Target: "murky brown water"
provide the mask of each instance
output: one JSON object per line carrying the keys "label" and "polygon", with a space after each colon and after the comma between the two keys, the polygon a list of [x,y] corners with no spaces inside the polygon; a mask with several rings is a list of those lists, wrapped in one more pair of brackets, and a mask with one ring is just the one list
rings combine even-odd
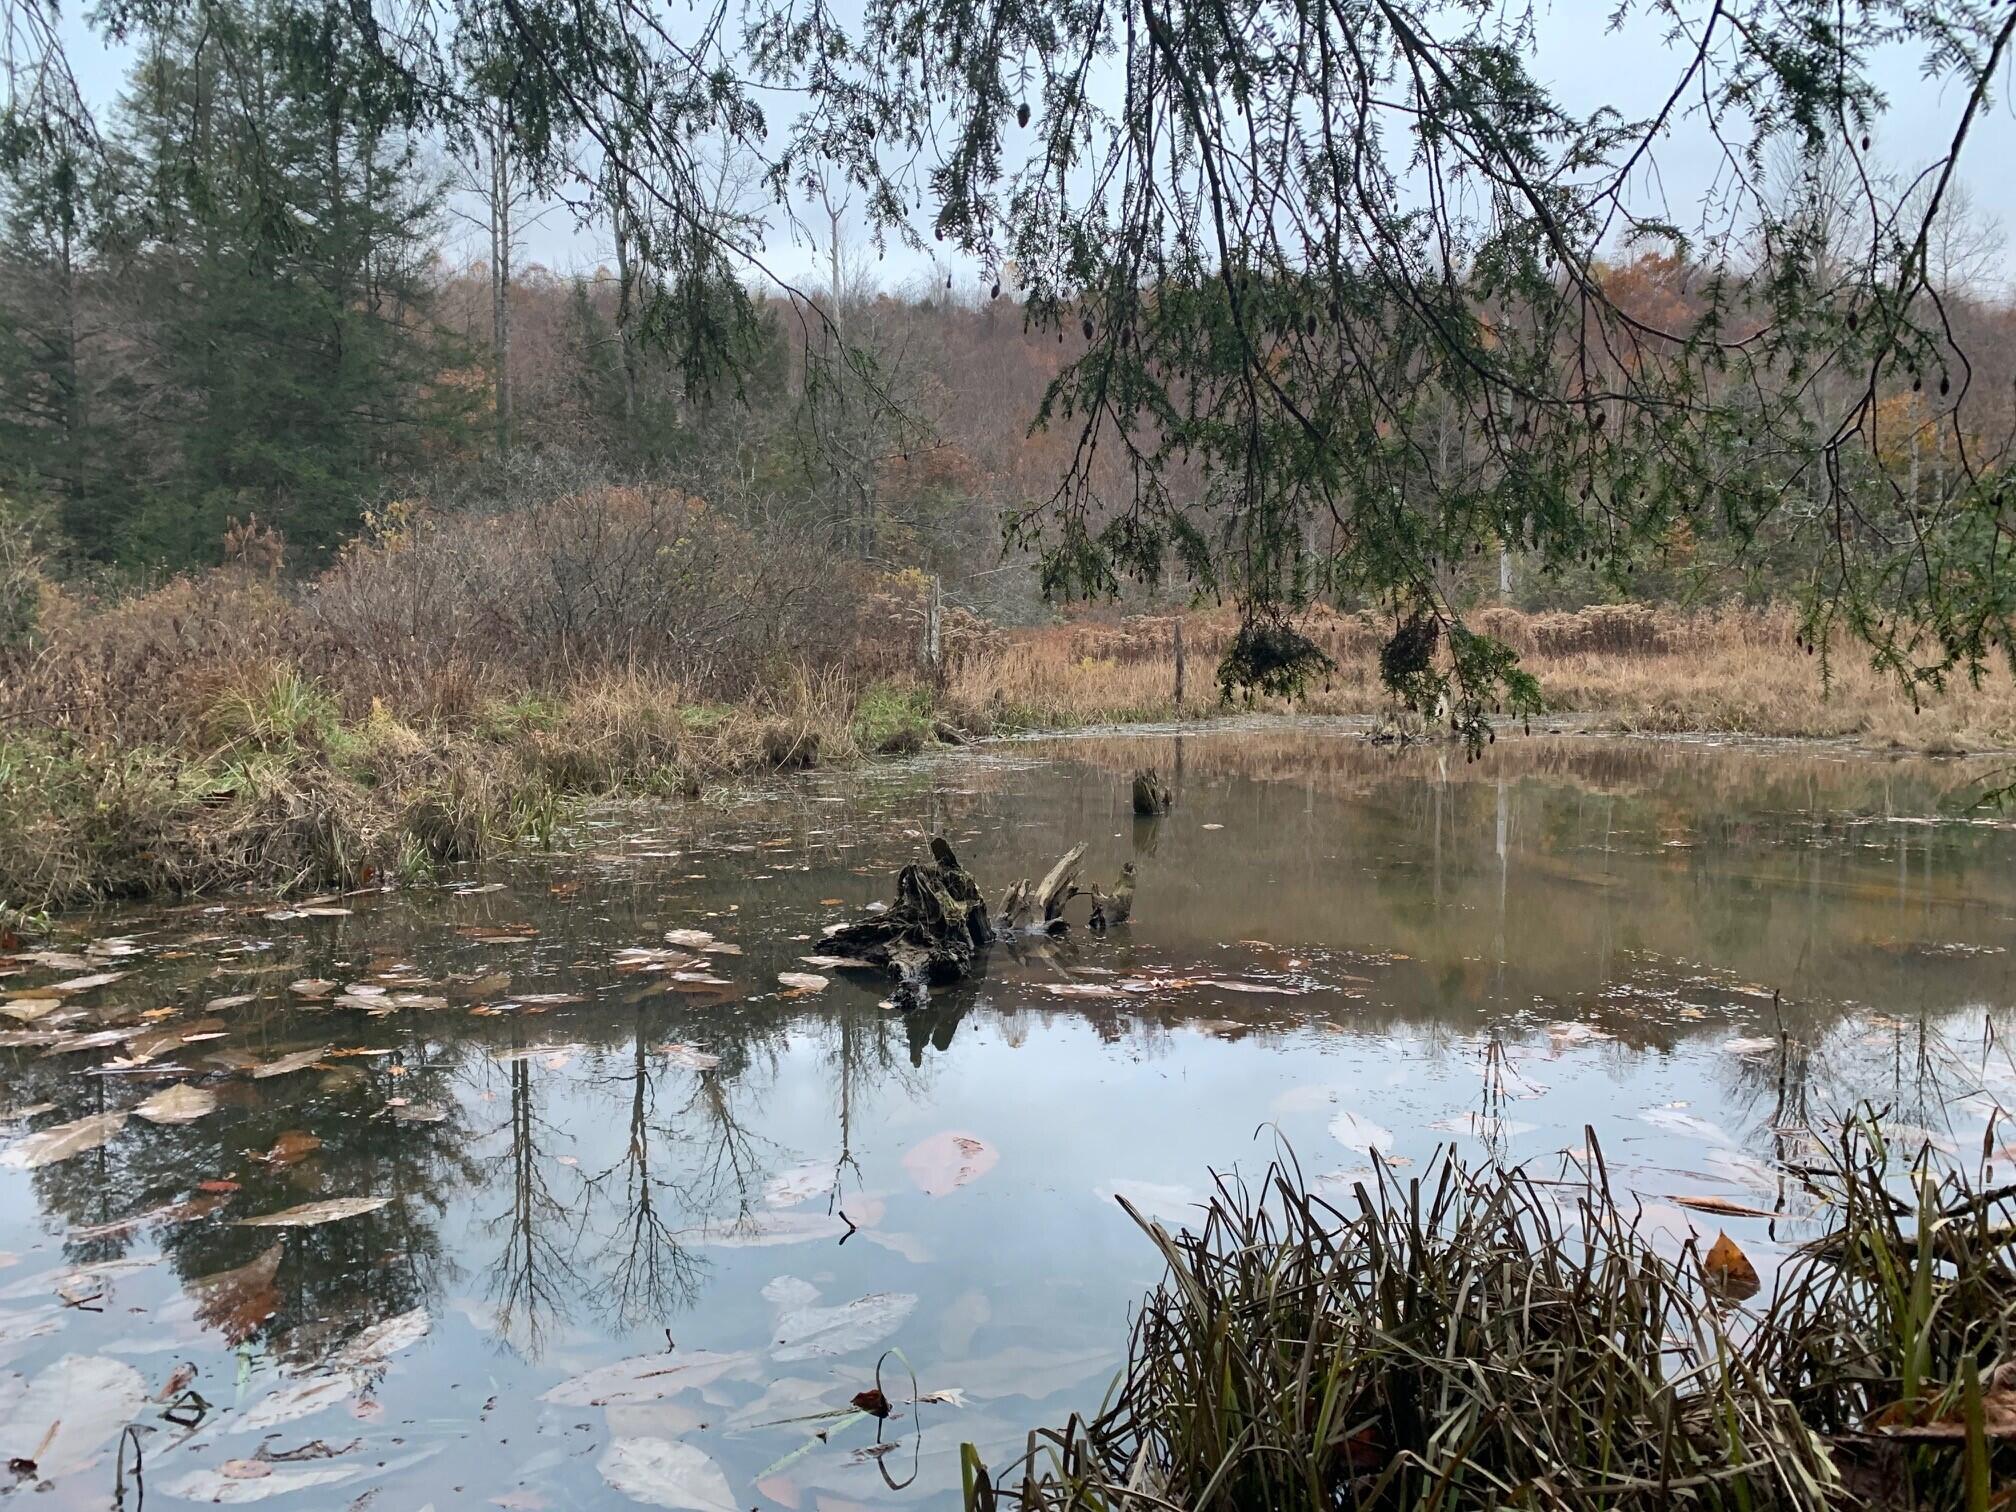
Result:
{"label": "murky brown water", "polygon": [[[52,1507],[108,1503],[122,1425],[136,1424],[147,1498],[388,1508],[608,1506],[612,1486],[667,1506],[823,1509],[955,1500],[961,1439],[1001,1460],[1031,1426],[1097,1403],[1123,1348],[1129,1305],[1159,1269],[1111,1194],[1177,1223],[1219,1169],[1258,1170],[1286,1139],[1315,1178],[1349,1181],[1379,1152],[1418,1166],[1449,1140],[1474,1158],[1543,1159],[1596,1137],[1664,1235],[1724,1227],[1764,1263],[1821,1221],[1777,1171],[1795,1129],[1875,1103],[1891,1124],[1977,1149],[2016,1078],[1998,1037],[2016,993],[2016,829],[1955,808],[1979,769],[1823,751],[1567,739],[1503,740],[1475,765],[1446,750],[1378,751],[1335,729],[1270,727],[1012,744],[803,781],[728,807],[612,810],[581,830],[574,851],[334,904],[318,915],[245,898],[72,922],[51,958],[6,961],[0,1185],[0,1450],[36,1460]],[[907,1016],[881,1008],[882,984],[834,973],[818,992],[779,987],[826,925],[880,898],[929,831],[944,831],[991,893],[1086,839],[1092,880],[1138,864],[1137,919],[1121,931],[996,949],[985,978]],[[1134,820],[1127,775],[1155,764],[1178,790],[1171,816]],[[881,1381],[901,1414],[885,1424],[842,1415],[888,1348]],[[178,1083],[215,1109],[163,1124],[132,1111]],[[243,1222],[344,1198],[355,1212],[300,1227]],[[1676,1201],[1705,1195],[1774,1217],[1709,1217]],[[734,952],[667,945],[666,930],[701,930]],[[911,1407],[910,1374],[954,1399]]]}

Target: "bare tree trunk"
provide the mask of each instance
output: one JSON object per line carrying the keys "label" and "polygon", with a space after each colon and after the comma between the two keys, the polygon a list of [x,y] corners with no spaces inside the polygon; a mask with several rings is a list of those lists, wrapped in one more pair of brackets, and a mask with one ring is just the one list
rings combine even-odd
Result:
{"label": "bare tree trunk", "polygon": [[619,290],[616,329],[623,395],[623,411],[627,441],[634,447],[638,442],[638,371],[633,329],[638,301],[636,287],[637,271],[632,258],[627,196],[620,175],[614,175],[612,211]]}
{"label": "bare tree trunk", "polygon": [[491,169],[491,239],[492,333],[496,380],[496,443],[501,456],[509,453],[511,445],[512,411],[510,297],[512,277],[512,194],[511,173],[502,122],[493,123],[490,141]]}
{"label": "bare tree trunk", "polygon": [[1186,662],[1182,620],[1180,613],[1173,621],[1174,675],[1173,702],[1178,715],[1183,711],[1185,696]]}

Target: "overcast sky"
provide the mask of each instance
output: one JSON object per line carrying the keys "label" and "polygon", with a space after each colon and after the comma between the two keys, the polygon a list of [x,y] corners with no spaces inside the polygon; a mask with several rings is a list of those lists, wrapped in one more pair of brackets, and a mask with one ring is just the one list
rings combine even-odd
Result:
{"label": "overcast sky", "polygon": [[[1585,113],[1607,104],[1628,118],[1651,115],[1671,91],[1686,60],[1666,43],[1661,26],[1638,19],[1614,32],[1607,22],[1616,0],[1542,0],[1537,9],[1536,72],[1556,88],[1564,106]],[[1946,151],[1966,95],[1960,82],[1928,83],[1909,49],[1897,49],[1879,59],[1878,76],[1889,106],[1873,135],[1872,156],[1895,170],[1917,171]],[[1699,223],[1703,205],[1724,185],[1719,151],[1699,123],[1682,120],[1651,156],[1631,188],[1633,207],[1691,228]],[[1978,122],[1963,153],[1960,174],[1981,214],[2016,228],[2016,117],[2009,98],[2012,79],[2004,75],[1992,107]],[[597,229],[581,229],[565,205],[554,205],[527,227],[522,257],[562,271],[591,268],[608,255],[607,237]],[[110,50],[82,24],[73,8],[63,19],[73,66],[93,102],[109,103],[120,87],[129,59],[125,50]],[[949,272],[964,286],[987,281],[982,269],[892,249],[882,271],[886,282],[925,281],[941,286]],[[778,222],[765,260],[793,281],[820,282],[825,252],[787,234]],[[481,241],[451,223],[450,236],[473,258]]]}

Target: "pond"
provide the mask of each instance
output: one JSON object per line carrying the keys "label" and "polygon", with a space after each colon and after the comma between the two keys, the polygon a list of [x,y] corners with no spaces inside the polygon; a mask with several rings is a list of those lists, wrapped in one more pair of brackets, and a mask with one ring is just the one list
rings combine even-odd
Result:
{"label": "pond", "polygon": [[[1347,1194],[1381,1159],[1402,1178],[1451,1142],[1472,1160],[1604,1161],[1665,1244],[1727,1230],[1763,1267],[1825,1222],[1784,1169],[1814,1130],[1869,1106],[1906,1137],[1993,1151],[2016,1078],[2000,1036],[2016,994],[2016,828],[1963,807],[1986,768],[1810,747],[1506,737],[1473,763],[1453,748],[1376,749],[1344,725],[1274,723],[1011,743],[803,779],[710,805],[609,809],[582,823],[565,852],[309,904],[238,898],[64,920],[54,942],[0,959],[0,1447],[39,1506],[105,1506],[123,1467],[127,1502],[154,1501],[541,1510],[636,1500],[696,1508],[956,1505],[962,1440],[999,1466],[1036,1427],[1097,1406],[1124,1354],[1130,1309],[1161,1267],[1116,1194],[1150,1220],[1182,1224],[1218,1172],[1256,1176],[1286,1151],[1318,1188]],[[1088,881],[1137,865],[1135,918],[1120,928],[997,946],[983,979],[898,1013],[883,981],[812,963],[823,926],[860,915],[939,832],[992,895],[1086,840]],[[1177,794],[1166,818],[1133,817],[1128,777],[1154,765]],[[889,1421],[849,1411],[880,1368]]]}

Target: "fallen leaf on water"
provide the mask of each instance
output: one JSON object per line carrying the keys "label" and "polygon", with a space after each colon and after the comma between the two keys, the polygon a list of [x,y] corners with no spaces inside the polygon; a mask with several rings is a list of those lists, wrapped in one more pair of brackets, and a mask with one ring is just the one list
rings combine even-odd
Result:
{"label": "fallen leaf on water", "polygon": [[431,1317],[424,1306],[383,1320],[367,1328],[349,1340],[330,1357],[329,1364],[341,1369],[359,1368],[374,1365],[425,1337],[431,1328]]}
{"label": "fallen leaf on water", "polygon": [[1671,1200],[1683,1207],[1724,1216],[1770,1218],[1777,1216],[1773,1212],[1725,1198],[1709,1195],[1689,1195],[1673,1194]]}
{"label": "fallen leaf on water", "polygon": [[872,1346],[896,1331],[914,1309],[919,1298],[910,1293],[874,1293],[837,1306],[816,1306],[817,1290],[797,1277],[778,1277],[762,1289],[765,1298],[782,1308],[773,1331],[772,1360],[783,1362],[846,1354]]}
{"label": "fallen leaf on water", "polygon": [[756,1358],[748,1352],[721,1353],[683,1350],[672,1354],[662,1353],[633,1357],[577,1375],[544,1393],[540,1400],[550,1404],[582,1407],[655,1401],[689,1390],[701,1389],[726,1375],[740,1375],[752,1372]]}
{"label": "fallen leaf on water", "polygon": [[300,1163],[321,1148],[323,1142],[319,1137],[300,1130],[289,1130],[280,1134],[271,1148],[262,1155],[255,1157],[269,1165],[282,1168]]}
{"label": "fallen leaf on water", "polygon": [[700,1449],[687,1443],[655,1438],[629,1438],[613,1440],[596,1464],[606,1484],[632,1499],[651,1505],[688,1512],[739,1512],[739,1506],[720,1467]]}
{"label": "fallen leaf on water", "polygon": [[272,1475],[272,1466],[266,1461],[255,1459],[234,1459],[223,1462],[218,1468],[218,1474],[229,1479],[256,1479]]}
{"label": "fallen leaf on water", "polygon": [[0,1460],[32,1460],[39,1479],[56,1478],[85,1468],[144,1407],[148,1393],[142,1377],[131,1365],[106,1357],[69,1355],[49,1364],[22,1388],[0,1420]]}
{"label": "fallen leaf on water", "polygon": [[310,1377],[282,1387],[256,1402],[233,1425],[240,1430],[264,1429],[308,1417],[347,1399],[361,1389],[366,1378],[360,1373],[347,1372]]}
{"label": "fallen leaf on water", "polygon": [[[352,1465],[327,1465],[305,1468],[281,1468],[255,1478],[233,1478],[227,1470],[198,1470],[187,1473],[164,1487],[169,1495],[180,1499],[225,1504],[240,1504],[313,1487],[341,1485],[362,1477],[368,1467],[361,1463]],[[245,1463],[241,1461],[226,1461],[226,1466]]]}
{"label": "fallen leaf on water", "polygon": [[18,999],[0,1005],[0,1014],[20,1022],[32,1024],[63,1006],[59,997]]}
{"label": "fallen leaf on water", "polygon": [[1390,1131],[1350,1111],[1343,1111],[1334,1116],[1329,1125],[1329,1132],[1340,1144],[1355,1150],[1384,1152],[1390,1150],[1394,1142],[1394,1136]]}
{"label": "fallen leaf on water", "polygon": [[833,1166],[805,1163],[773,1176],[764,1187],[764,1200],[767,1206],[774,1208],[790,1208],[815,1196],[826,1195],[836,1186]]}
{"label": "fallen leaf on water", "polygon": [[1205,1196],[1193,1189],[1183,1185],[1130,1180],[1119,1180],[1093,1188],[1095,1195],[1109,1202],[1116,1198],[1124,1198],[1129,1205],[1147,1216],[1178,1224],[1198,1225],[1202,1211],[1208,1206]]}
{"label": "fallen leaf on water", "polygon": [[178,1083],[153,1093],[134,1109],[136,1115],[153,1123],[177,1125],[190,1123],[214,1111],[218,1105],[215,1095],[207,1090],[185,1083]]}
{"label": "fallen leaf on water", "polygon": [[999,1160],[999,1150],[977,1135],[956,1131],[945,1131],[929,1137],[912,1147],[901,1159],[904,1167],[920,1190],[933,1197],[942,1196],[983,1176],[993,1169]]}
{"label": "fallen leaf on water", "polygon": [[715,943],[716,936],[706,931],[682,928],[669,930],[665,932],[663,937],[667,943],[687,949],[703,949]]}
{"label": "fallen leaf on water", "polygon": [[1053,996],[1072,998],[1110,998],[1122,996],[1122,990],[1117,987],[1100,983],[1069,982],[1046,984],[1046,990]]}
{"label": "fallen leaf on water", "polygon": [[352,1197],[330,1199],[300,1205],[269,1214],[237,1220],[239,1226],[286,1227],[304,1227],[318,1225],[362,1215],[389,1205],[391,1199],[384,1197],[370,1198]]}
{"label": "fallen leaf on water", "polygon": [[1725,1232],[1718,1231],[1718,1237],[1703,1258],[1702,1265],[1707,1279],[1724,1295],[1739,1302],[1755,1295],[1761,1289],[1761,1279],[1752,1262]]}
{"label": "fallen leaf on water", "polygon": [[1222,830],[1225,827],[1219,823],[1204,823],[1201,828],[1208,831]]}
{"label": "fallen leaf on water", "polygon": [[400,1102],[390,1108],[394,1122],[405,1124],[427,1124],[443,1122],[448,1116],[445,1108],[435,1104]]}
{"label": "fallen leaf on water", "polygon": [[1757,1037],[1737,1037],[1724,1042],[1722,1049],[1728,1053],[1746,1057],[1770,1052],[1779,1048],[1779,1040]]}
{"label": "fallen leaf on water", "polygon": [[1641,1113],[1641,1119],[1654,1127],[1667,1132],[1695,1138],[1709,1139],[1726,1146],[1736,1143],[1716,1125],[1706,1120],[1670,1108],[1658,1108]]}
{"label": "fallen leaf on water", "polygon": [[716,1068],[720,1062],[719,1056],[686,1044],[669,1043],[658,1048],[671,1064],[690,1070],[706,1070]]}
{"label": "fallen leaf on water", "polygon": [[244,1266],[191,1280],[188,1284],[199,1321],[223,1334],[228,1343],[236,1346],[249,1338],[277,1311],[281,1299],[274,1281],[284,1252],[284,1241],[272,1245]]}
{"label": "fallen leaf on water", "polygon": [[125,1112],[92,1115],[30,1134],[0,1155],[0,1164],[22,1169],[34,1169],[49,1165],[102,1146],[121,1131],[127,1119]]}
{"label": "fallen leaf on water", "polygon": [[314,1065],[329,1054],[331,1047],[325,1045],[312,1050],[293,1053],[264,1064],[256,1064],[246,1068],[254,1079],[263,1079],[299,1071]]}
{"label": "fallen leaf on water", "polygon": [[779,983],[788,988],[808,993],[821,992],[829,983],[829,978],[820,974],[808,972],[783,972],[778,975]]}
{"label": "fallen leaf on water", "polygon": [[81,976],[50,984],[38,990],[58,994],[72,994],[86,992],[121,980],[128,973],[122,972],[101,972]]}

